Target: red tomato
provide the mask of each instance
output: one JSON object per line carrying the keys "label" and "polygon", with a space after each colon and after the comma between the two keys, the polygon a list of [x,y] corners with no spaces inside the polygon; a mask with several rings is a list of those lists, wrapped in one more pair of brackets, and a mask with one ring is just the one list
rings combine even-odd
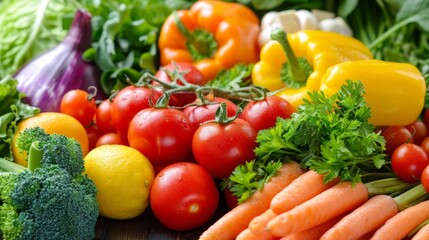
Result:
{"label": "red tomato", "polygon": [[201,226],[209,221],[214,214],[218,206],[219,200],[219,192],[213,179],[205,169],[194,163],[181,162],[170,165],[161,170],[156,176],[152,184],[150,192],[150,200],[151,208],[156,218],[164,225],[170,229],[178,231],[190,230]]}
{"label": "red tomato", "polygon": [[[189,83],[199,85],[203,85],[204,83],[203,74],[194,66],[190,63],[184,62],[176,62],[164,66],[154,75],[161,81],[171,84],[172,80],[168,72],[177,71],[185,73],[183,76],[185,80]],[[171,105],[176,106],[183,106],[190,103],[196,99],[196,95],[193,93],[175,93],[171,95],[175,100],[170,102]],[[176,81],[180,85],[185,85],[179,80]]]}
{"label": "red tomato", "polygon": [[208,170],[214,178],[226,178],[231,174],[235,167],[255,158],[254,149],[257,146],[256,141],[256,132],[250,124],[242,119],[238,118],[227,124],[222,124],[215,122],[209,122],[202,125],[195,131],[192,143],[192,150],[196,162]]}
{"label": "red tomato", "polygon": [[238,198],[234,195],[232,193],[229,189],[226,189],[223,191],[226,203],[229,209],[232,209],[238,206]]}
{"label": "red tomato", "polygon": [[420,143],[420,147],[422,147],[422,148],[429,156],[429,137],[427,137]]}
{"label": "red tomato", "polygon": [[130,123],[128,131],[128,141],[130,146],[138,150],[146,156],[150,160],[153,165],[168,165],[176,162],[180,162],[188,159],[191,154],[192,134],[192,130],[188,120],[181,110],[173,109],[163,109],[147,108],[137,113]]}
{"label": "red tomato", "polygon": [[[220,104],[210,104],[212,103],[204,105],[192,105],[187,107],[183,109],[184,114],[186,115],[189,120],[194,131],[196,131],[201,124],[207,121],[215,119],[216,112]],[[218,97],[215,97],[212,102],[225,102],[226,104],[227,116],[230,117],[234,116],[237,112],[237,108],[236,104],[231,101],[230,100]],[[196,101],[195,104],[199,104]]]}
{"label": "red tomato", "polygon": [[62,98],[60,109],[61,112],[71,116],[78,120],[83,126],[88,126],[92,121],[96,112],[97,107],[95,101],[94,97],[91,97],[89,93],[86,91],[78,89],[68,91]]}
{"label": "red tomato", "polygon": [[402,126],[389,126],[383,130],[381,135],[385,138],[386,142],[386,153],[391,157],[393,153],[397,147],[405,143],[413,143],[412,135],[411,134],[408,130],[408,129]]}
{"label": "red tomato", "polygon": [[161,93],[157,91],[148,88],[142,87],[131,86],[127,86],[118,92],[113,101],[111,107],[111,120],[114,127],[121,137],[126,143],[127,139],[127,134],[129,125],[132,119],[140,110],[152,107],[151,103],[155,104],[158,99],[161,95]]}
{"label": "red tomato", "polygon": [[391,158],[391,162],[392,170],[396,173],[397,177],[406,182],[413,183],[419,181],[422,173],[424,169],[429,163],[429,158],[425,151],[419,146],[415,144],[410,143],[406,143],[399,146],[393,153]]}
{"label": "red tomato", "polygon": [[425,167],[422,173],[420,178],[421,182],[421,183],[424,187],[427,193],[428,192],[429,194],[429,165]]}
{"label": "red tomato", "polygon": [[405,127],[409,130],[412,135],[413,139],[413,143],[418,144],[418,145],[422,142],[424,138],[428,136],[428,129],[423,121],[419,120],[417,120],[412,123],[406,126]]}
{"label": "red tomato", "polygon": [[96,142],[96,147],[103,145],[115,144],[126,145],[127,143],[123,141],[119,134],[111,132],[112,133],[105,133],[99,137],[97,141]]}
{"label": "red tomato", "polygon": [[107,133],[112,132],[116,132],[116,130],[113,125],[112,123],[111,114],[111,108],[112,104],[111,100],[107,99],[103,101],[97,106],[96,116],[95,114],[95,120],[98,127],[102,132]]}
{"label": "red tomato", "polygon": [[88,138],[89,146],[89,150],[91,150],[96,147],[96,143],[99,138],[99,137],[103,135],[103,132],[96,126],[98,125],[91,124],[85,128]]}
{"label": "red tomato", "polygon": [[269,128],[275,126],[276,121],[278,117],[285,118],[289,118],[295,110],[293,106],[289,102],[284,99],[274,95],[266,98],[266,99],[258,101],[252,101],[247,104],[244,108],[242,113],[241,113],[240,117],[248,122],[252,125],[256,132],[260,130]]}

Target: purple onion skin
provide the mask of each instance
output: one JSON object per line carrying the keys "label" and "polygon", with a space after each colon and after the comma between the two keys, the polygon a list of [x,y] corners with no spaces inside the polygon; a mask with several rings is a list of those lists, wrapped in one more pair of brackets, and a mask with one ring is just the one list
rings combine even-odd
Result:
{"label": "purple onion skin", "polygon": [[99,82],[101,71],[95,64],[82,60],[82,55],[85,50],[91,46],[91,16],[86,12],[82,10],[78,10],[75,16],[71,27],[68,34],[60,44],[36,57],[23,66],[14,76],[18,81],[17,89],[27,96],[22,100],[33,106],[40,108],[42,112],[59,112],[62,98],[67,91],[77,89],[88,90],[88,86],[94,86],[98,89],[96,99],[101,100],[108,98],[103,92]]}

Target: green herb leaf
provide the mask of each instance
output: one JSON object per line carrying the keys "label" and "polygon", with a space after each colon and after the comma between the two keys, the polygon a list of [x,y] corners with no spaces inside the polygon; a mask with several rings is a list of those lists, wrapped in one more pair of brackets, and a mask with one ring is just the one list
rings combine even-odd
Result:
{"label": "green herb leaf", "polygon": [[372,114],[363,97],[364,87],[360,81],[352,81],[348,80],[347,84],[343,85],[337,93],[331,96],[327,96],[321,91],[309,92],[309,99],[306,99],[304,104],[299,106],[296,112],[288,119],[278,119],[275,127],[259,132],[257,138],[259,145],[255,150],[257,158],[265,161],[283,159],[292,159],[300,162],[303,167],[309,168],[323,174],[326,182],[338,177],[345,181],[360,182],[362,173],[379,170],[385,163],[385,139],[374,131],[374,126],[367,121]]}
{"label": "green herb leaf", "polygon": [[0,80],[0,102],[2,103],[0,109],[0,158],[5,158],[12,161],[12,157],[11,148],[12,139],[17,129],[17,123],[18,121],[32,116],[40,112],[40,109],[31,106],[22,102],[24,95],[16,89],[18,81],[9,76],[6,77]]}
{"label": "green herb leaf", "polygon": [[244,64],[240,63],[235,65],[231,68],[226,70],[221,70],[215,78],[207,83],[206,85],[212,87],[220,88],[228,90],[232,90],[244,87],[250,85],[250,80],[249,78],[252,72],[253,64]]}

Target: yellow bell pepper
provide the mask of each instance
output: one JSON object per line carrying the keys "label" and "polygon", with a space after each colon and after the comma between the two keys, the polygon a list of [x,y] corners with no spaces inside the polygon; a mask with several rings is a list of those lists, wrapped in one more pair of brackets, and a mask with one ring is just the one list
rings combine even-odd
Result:
{"label": "yellow bell pepper", "polygon": [[[339,34],[314,30],[306,30],[286,35],[274,34],[276,41],[271,41],[265,44],[261,50],[260,61],[253,67],[252,78],[253,84],[264,87],[290,102],[296,108],[303,103],[303,99],[307,97],[309,91],[320,90],[330,95],[338,91],[347,80],[361,80],[365,88],[364,97],[371,109],[371,115],[370,122],[376,126],[407,125],[417,119],[424,107],[426,88],[425,80],[421,72],[413,65],[406,63],[387,62],[373,59],[370,50],[362,43],[356,39]],[[313,70],[309,73],[306,65],[296,59],[303,56]]]}
{"label": "yellow bell pepper", "polygon": [[[287,41],[280,43],[282,37],[286,40],[286,37],[280,36],[277,40],[272,40],[266,43],[262,48],[260,54],[260,61],[255,64],[252,73],[252,81],[254,85],[260,86],[272,91],[283,89],[276,94],[289,101],[295,107],[303,103],[303,99],[307,94],[307,90],[318,90],[320,87],[320,82],[322,77],[328,68],[342,62],[366,59],[372,59],[372,54],[368,48],[361,42],[354,38],[337,33],[314,30],[304,30],[287,35]],[[298,87],[294,86],[287,86],[284,80],[284,65],[289,59],[290,65],[297,58],[305,58],[312,69],[312,73],[303,79],[298,80],[294,79],[297,83]],[[292,49],[287,50],[288,47]]]}
{"label": "yellow bell pepper", "polygon": [[347,79],[354,80],[360,80],[363,84],[365,88],[365,92],[364,97],[371,109],[371,115],[370,122],[376,126],[407,125],[411,123],[418,118],[423,109],[426,91],[426,84],[424,78],[419,70],[413,65],[406,63],[389,62],[377,60],[363,60],[352,62],[344,62],[336,65],[327,70],[321,81],[320,90],[330,95],[338,91]]}

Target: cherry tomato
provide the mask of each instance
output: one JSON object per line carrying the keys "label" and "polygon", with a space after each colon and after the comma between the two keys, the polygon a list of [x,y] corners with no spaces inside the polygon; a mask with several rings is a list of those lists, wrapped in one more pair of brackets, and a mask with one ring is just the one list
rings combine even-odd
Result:
{"label": "cherry tomato", "polygon": [[130,123],[128,131],[128,141],[130,146],[138,150],[150,160],[153,165],[168,165],[176,162],[180,162],[189,159],[191,154],[192,134],[192,130],[188,120],[182,111],[175,109],[164,109],[146,108],[137,113]]}
{"label": "cherry tomato", "polygon": [[427,137],[420,143],[420,147],[422,147],[422,148],[429,156],[429,137]]}
{"label": "cherry tomato", "polygon": [[86,91],[78,89],[68,91],[62,98],[61,101],[60,111],[73,117],[79,121],[83,126],[88,126],[92,121],[96,112],[97,107],[95,101],[94,97],[93,97]]}
{"label": "cherry tomato", "polygon": [[103,133],[95,124],[91,124],[85,128],[88,138],[89,146],[89,150],[91,150],[96,147],[96,143],[99,138],[99,137],[103,135]]}
{"label": "cherry tomato", "polygon": [[223,191],[226,203],[229,209],[232,209],[238,206],[238,198],[234,195],[232,193],[229,189],[226,189]]}
{"label": "cherry tomato", "polygon": [[194,163],[180,162],[168,166],[161,170],[156,176],[152,184],[150,192],[150,200],[151,208],[156,218],[164,225],[170,229],[178,231],[190,230],[201,226],[209,221],[214,214],[219,204],[219,192],[213,179],[207,171],[202,167]]}
{"label": "cherry tomato", "polygon": [[111,100],[107,99],[101,102],[97,107],[96,115],[95,116],[95,120],[98,127],[102,132],[107,133],[112,132],[116,132],[116,130],[113,125],[112,123],[111,114],[111,108],[112,104]]}
{"label": "cherry tomato", "polygon": [[256,132],[260,130],[269,128],[275,126],[276,121],[278,117],[285,118],[289,118],[295,110],[293,106],[289,102],[284,99],[274,95],[270,96],[263,100],[249,102],[244,108],[242,113],[241,113],[240,117],[248,122],[252,125]]}
{"label": "cherry tomato", "polygon": [[409,143],[404,144],[396,148],[392,155],[391,159],[391,163],[392,169],[395,173],[397,177],[406,182],[413,183],[419,181],[422,173],[424,169],[429,163],[429,158],[425,151],[419,146],[415,144]]}
{"label": "cherry tomato", "polygon": [[[172,82],[171,76],[170,78],[169,72],[176,71],[185,73],[183,76],[185,80],[189,83],[199,85],[203,85],[204,83],[203,74],[194,66],[190,63],[184,62],[175,62],[164,66],[154,75],[161,81],[168,83]],[[190,103],[196,99],[196,95],[193,93],[173,93],[172,96],[175,100],[168,103],[173,106],[183,106]],[[180,80],[176,80],[179,85],[184,85]]]}
{"label": "cherry tomato", "polygon": [[413,139],[413,143],[418,144],[418,145],[422,142],[424,138],[428,136],[428,129],[423,121],[419,120],[417,120],[412,123],[406,126],[405,127],[409,130],[412,135]]}
{"label": "cherry tomato", "polygon": [[123,141],[123,140],[118,133],[114,133],[113,132],[109,133],[105,133],[99,137],[97,141],[96,142],[96,147],[103,145],[115,144],[126,145],[127,143]]}
{"label": "cherry tomato", "polygon": [[411,134],[408,130],[408,129],[402,126],[389,126],[383,130],[381,135],[385,138],[386,142],[386,153],[391,157],[393,153],[397,147],[405,143],[413,143],[412,135]]}
{"label": "cherry tomato", "polygon": [[[234,116],[237,112],[237,108],[236,104],[231,101],[230,100],[218,97],[215,97],[209,104],[203,105],[192,105],[187,107],[183,109],[184,114],[186,115],[190,122],[193,130],[196,131],[201,124],[207,121],[215,119],[216,112],[220,104],[211,104],[214,103],[225,102],[226,106],[227,116],[230,117]],[[195,104],[198,104],[199,100],[196,100]]]}
{"label": "cherry tomato", "polygon": [[429,165],[425,167],[422,173],[420,178],[421,182],[421,183],[424,187],[427,193],[428,192],[429,194]]}
{"label": "cherry tomato", "polygon": [[226,178],[231,174],[235,167],[255,158],[254,149],[256,146],[256,132],[250,124],[242,119],[238,118],[233,121],[226,124],[222,124],[215,122],[209,122],[205,123],[198,128],[194,134],[192,142],[192,150],[196,162],[208,170],[214,178]]}
{"label": "cherry tomato", "polygon": [[111,107],[111,120],[114,127],[121,137],[126,143],[127,139],[127,134],[129,125],[132,119],[140,110],[151,107],[151,103],[155,104],[158,99],[161,95],[161,93],[157,91],[148,88],[142,87],[131,86],[127,86],[118,92],[114,98]]}

